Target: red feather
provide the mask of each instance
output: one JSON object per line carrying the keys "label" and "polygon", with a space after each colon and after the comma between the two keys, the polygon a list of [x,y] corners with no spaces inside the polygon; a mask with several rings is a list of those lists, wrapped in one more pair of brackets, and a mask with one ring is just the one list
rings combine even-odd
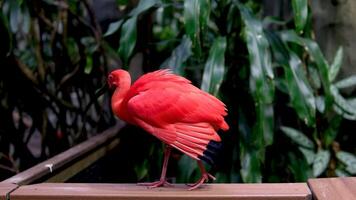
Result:
{"label": "red feather", "polygon": [[115,114],[120,118],[130,123],[141,127],[167,144],[181,151],[194,159],[200,160],[210,141],[220,142],[221,140],[217,132],[220,129],[227,131],[229,127],[224,118],[227,114],[225,105],[218,99],[192,85],[190,81],[180,76],[175,75],[167,70],[160,70],[146,74],[141,77],[130,87],[131,81],[129,74],[123,70],[114,70],[109,77],[109,84],[117,87],[112,98],[112,107]]}

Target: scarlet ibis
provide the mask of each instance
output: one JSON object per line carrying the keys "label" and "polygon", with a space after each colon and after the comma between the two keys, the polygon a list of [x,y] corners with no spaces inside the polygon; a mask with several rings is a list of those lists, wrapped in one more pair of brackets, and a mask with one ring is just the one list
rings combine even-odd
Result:
{"label": "scarlet ibis", "polygon": [[183,77],[174,74],[167,70],[160,70],[145,74],[138,79],[135,83],[131,85],[131,79],[130,75],[126,70],[118,69],[111,72],[108,77],[108,83],[110,88],[115,88],[111,101],[111,106],[114,114],[124,121],[142,128],[165,143],[164,160],[160,180],[152,183],[146,183],[142,184],[152,188],[166,185],[170,185],[166,179],[166,173],[168,162],[172,147],[175,148],[196,160],[201,171],[202,175],[200,179],[188,189],[192,190],[196,189],[206,181],[215,178],[205,170],[202,160],[210,164],[214,163],[214,157],[221,144],[221,139],[217,133],[220,128],[225,131],[230,128],[223,118],[227,115],[227,110],[224,104],[220,100],[192,85],[190,81]]}

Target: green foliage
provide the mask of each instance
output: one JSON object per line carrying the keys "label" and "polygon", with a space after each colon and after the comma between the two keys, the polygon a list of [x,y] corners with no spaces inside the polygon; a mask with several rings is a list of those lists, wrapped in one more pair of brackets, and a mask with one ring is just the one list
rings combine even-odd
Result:
{"label": "green foliage", "polygon": [[[348,130],[354,128],[356,117],[356,99],[352,91],[356,84],[355,74],[342,80],[337,79],[344,57],[343,46],[338,49],[330,64],[313,38],[311,9],[307,0],[290,0],[294,20],[268,16],[262,18],[263,4],[254,0],[239,1],[235,0],[216,1],[206,0],[171,1],[167,0],[128,1],[116,0],[122,15],[105,26],[101,25],[87,1],[67,1],[62,2],[42,1],[38,5],[26,2],[6,0],[2,2],[1,28],[5,29],[3,39],[10,42],[1,48],[3,67],[0,73],[0,120],[7,119],[9,123],[0,123],[0,133],[18,132],[20,136],[16,139],[8,134],[0,138],[0,168],[9,173],[14,173],[31,165],[22,161],[32,152],[27,148],[20,150],[15,147],[27,145],[33,133],[40,132],[42,144],[40,157],[32,156],[32,163],[52,155],[86,138],[93,131],[104,128],[115,121],[110,111],[109,92],[97,99],[94,92],[103,85],[108,71],[118,67],[130,70],[136,78],[142,71],[147,72],[162,68],[167,68],[190,79],[192,83],[222,100],[227,105],[228,111],[227,121],[230,127],[230,131],[221,134],[224,146],[216,165],[210,170],[216,172],[217,182],[260,182],[275,181],[279,182],[306,181],[309,177],[343,176],[355,175],[355,145],[349,140],[354,137]],[[160,144],[149,135],[132,138],[122,138],[132,150],[119,154],[125,159],[129,159],[128,169],[134,178],[119,181],[125,182],[146,179],[153,180],[159,176],[162,158]],[[178,169],[167,173],[179,182],[193,181],[200,176],[195,161],[186,156],[173,153],[169,169]],[[23,87],[15,87],[18,82]],[[27,123],[30,118],[34,123]],[[133,134],[140,134],[135,129]]]}
{"label": "green foliage", "polygon": [[136,43],[137,31],[137,18],[136,16],[129,19],[124,23],[122,27],[121,34],[120,42],[118,52],[120,56],[123,60],[125,67],[128,63],[128,60],[132,53],[134,49]]}
{"label": "green foliage", "polygon": [[225,56],[226,42],[226,38],[222,37],[218,37],[214,42],[210,50],[209,56],[207,62],[206,62],[203,74],[202,81],[201,89],[210,93],[216,96],[217,96],[222,82],[224,78],[225,66],[225,59],[224,54]]}
{"label": "green foliage", "polygon": [[308,0],[292,0],[292,5],[294,13],[294,16],[295,28],[297,32],[302,34],[305,26],[307,22],[308,18]]}

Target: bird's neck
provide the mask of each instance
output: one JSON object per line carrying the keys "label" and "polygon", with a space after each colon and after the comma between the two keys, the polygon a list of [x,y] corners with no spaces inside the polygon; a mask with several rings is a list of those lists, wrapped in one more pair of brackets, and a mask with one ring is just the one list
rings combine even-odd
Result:
{"label": "bird's neck", "polygon": [[122,77],[120,78],[119,87],[116,88],[112,97],[111,105],[113,110],[115,114],[121,118],[122,117],[122,113],[124,112],[121,106],[131,86],[131,80],[130,76],[125,76],[127,77]]}

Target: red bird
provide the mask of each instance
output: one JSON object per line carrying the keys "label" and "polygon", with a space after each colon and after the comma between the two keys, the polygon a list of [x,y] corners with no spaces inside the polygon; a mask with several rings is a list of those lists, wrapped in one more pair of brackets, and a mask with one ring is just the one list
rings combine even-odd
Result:
{"label": "red bird", "polygon": [[169,70],[160,70],[146,74],[141,77],[131,86],[131,78],[128,72],[124,70],[119,69],[111,72],[108,78],[109,87],[115,88],[112,98],[111,106],[114,113],[121,119],[131,124],[139,126],[165,143],[164,161],[160,180],[149,184],[142,184],[152,188],[166,185],[170,185],[166,180],[166,172],[171,149],[173,147],[186,154],[197,161],[202,174],[200,179],[195,184],[191,185],[190,190],[197,188],[210,178],[215,179],[211,174],[207,173],[201,160],[206,162],[212,164],[217,149],[221,146],[220,142],[221,140],[217,132],[220,128],[225,131],[230,128],[223,118],[228,114],[225,105],[218,99],[192,85],[190,81],[180,76],[172,74]]}

